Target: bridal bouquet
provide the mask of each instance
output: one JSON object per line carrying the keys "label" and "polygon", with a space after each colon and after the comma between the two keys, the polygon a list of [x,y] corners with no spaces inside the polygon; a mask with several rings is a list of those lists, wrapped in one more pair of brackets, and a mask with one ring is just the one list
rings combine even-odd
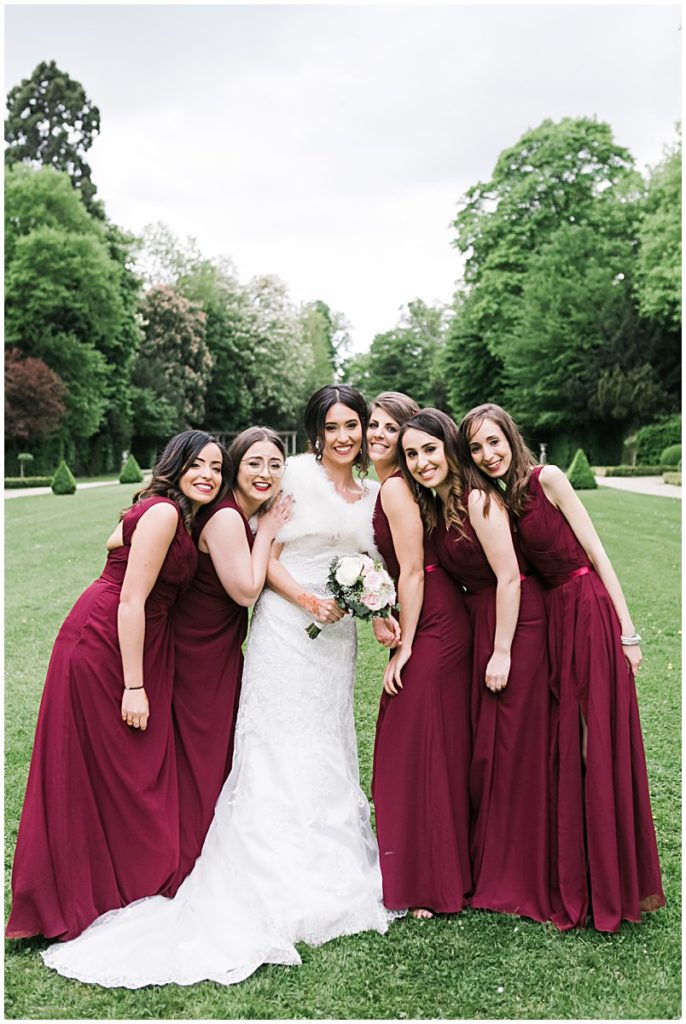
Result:
{"label": "bridal bouquet", "polygon": [[[376,617],[384,618],[389,616],[395,607],[396,595],[394,583],[380,561],[376,561],[365,554],[355,554],[334,558],[331,563],[328,579],[329,586],[336,601],[340,607],[359,619],[366,620]],[[311,639],[316,638],[323,628],[312,621],[305,629]]]}

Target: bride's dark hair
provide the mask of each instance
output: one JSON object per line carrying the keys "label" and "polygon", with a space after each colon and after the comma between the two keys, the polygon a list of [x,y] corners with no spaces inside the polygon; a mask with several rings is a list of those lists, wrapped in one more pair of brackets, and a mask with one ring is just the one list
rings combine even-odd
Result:
{"label": "bride's dark hair", "polygon": [[[189,530],[193,517],[193,508],[190,501],[178,487],[179,481],[208,442],[216,444],[221,452],[222,460],[222,485],[215,501],[220,500],[228,490],[230,473],[228,455],[215,436],[205,431],[197,430],[186,430],[170,439],[166,444],[152,470],[152,477],[133,497],[132,505],[146,498],[154,496],[162,496],[173,500],[180,508],[185,525]],[[128,509],[121,512],[123,516]]]}
{"label": "bride's dark hair", "polygon": [[369,466],[366,437],[368,418],[368,409],[366,401],[360,391],[349,385],[341,384],[339,385],[327,385],[321,388],[310,397],[304,415],[304,424],[308,439],[307,451],[313,452],[317,461],[321,463],[325,440],[325,425],[327,413],[334,404],[339,403],[351,409],[358,415],[362,430],[362,443],[360,451],[353,462],[361,478],[367,474]]}

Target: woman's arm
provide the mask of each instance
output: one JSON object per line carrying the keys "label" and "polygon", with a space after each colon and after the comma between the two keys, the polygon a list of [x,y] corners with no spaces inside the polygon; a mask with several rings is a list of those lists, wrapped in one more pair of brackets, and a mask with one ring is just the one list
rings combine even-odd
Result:
{"label": "woman's arm", "polygon": [[145,634],[145,603],[156,581],[178,526],[178,512],[173,505],[165,502],[152,505],[139,519],[132,537],[128,561],[120,596],[117,621],[125,690],[122,697],[121,716],[130,726],[135,716],[140,721],[140,730],[145,730],[150,712],[143,678],[143,657]]}
{"label": "woman's arm", "polygon": [[496,621],[493,653],[486,668],[485,683],[490,690],[497,692],[507,685],[510,667],[510,650],[517,623],[521,593],[520,574],[511,534],[508,513],[498,501],[492,497],[488,516],[483,515],[484,493],[474,489],[469,495],[468,504],[469,518],[490,565],[497,579],[496,598]]}
{"label": "woman's arm", "polygon": [[207,550],[222,585],[231,598],[246,608],[254,604],[264,585],[274,537],[290,518],[293,501],[289,495],[277,499],[271,509],[258,519],[258,527],[251,552],[242,518],[236,509],[228,508],[219,509],[212,517],[202,531],[199,540],[200,550]]}
{"label": "woman's arm", "polygon": [[[633,636],[636,632],[620,583],[587,511],[563,471],[556,466],[546,464],[541,471],[539,478],[545,494],[548,499],[564,516],[587,555],[590,562],[605,586],[607,590],[620,622],[621,634],[625,636]],[[638,645],[622,647],[630,668],[636,671],[642,659],[642,654]]]}
{"label": "woman's arm", "polygon": [[400,619],[401,643],[386,667],[384,674],[384,688],[391,696],[398,693],[397,687],[402,688],[401,671],[412,654],[412,646],[423,601],[424,583],[424,534],[420,511],[405,481],[399,478],[391,478],[385,482],[381,490],[381,505],[388,519],[395,551],[399,566],[398,597],[400,608]]}
{"label": "woman's arm", "polygon": [[283,544],[273,544],[267,572],[267,582],[270,588],[283,597],[307,611],[319,622],[326,623],[332,623],[338,621],[346,614],[338,605],[334,599],[323,599],[305,590],[301,586],[281,564],[279,559]]}

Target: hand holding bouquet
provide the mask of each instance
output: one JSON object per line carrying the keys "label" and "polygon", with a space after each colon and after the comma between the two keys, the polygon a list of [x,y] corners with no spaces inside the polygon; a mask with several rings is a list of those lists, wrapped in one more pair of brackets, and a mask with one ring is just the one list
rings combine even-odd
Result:
{"label": "hand holding bouquet", "polygon": [[[331,563],[328,580],[331,591],[338,605],[343,609],[359,619],[368,620],[374,617],[387,618],[394,609],[396,598],[395,585],[379,560],[375,561],[365,554],[356,554],[336,557]],[[317,638],[322,628],[312,621],[305,629],[311,639]]]}

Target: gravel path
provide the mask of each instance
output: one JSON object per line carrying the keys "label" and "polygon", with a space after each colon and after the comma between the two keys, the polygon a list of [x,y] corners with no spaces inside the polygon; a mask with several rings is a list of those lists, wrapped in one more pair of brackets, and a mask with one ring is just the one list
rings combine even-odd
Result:
{"label": "gravel path", "polygon": [[[18,498],[26,496],[34,496],[38,495],[51,494],[52,492],[51,487],[35,487],[37,488],[13,489],[5,490],[4,495],[5,499],[9,499]],[[119,480],[100,481],[77,483],[77,490],[106,486],[119,485]]]}
{"label": "gravel path", "polygon": [[661,477],[654,476],[636,477],[603,477],[597,476],[596,480],[599,485],[621,490],[655,496],[682,499],[682,487],[665,483]]}

